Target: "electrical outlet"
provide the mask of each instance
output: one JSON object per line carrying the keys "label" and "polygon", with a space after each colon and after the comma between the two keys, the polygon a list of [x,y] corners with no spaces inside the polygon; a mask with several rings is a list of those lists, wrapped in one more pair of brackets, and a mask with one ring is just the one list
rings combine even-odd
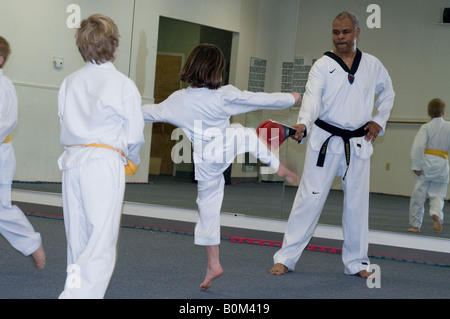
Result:
{"label": "electrical outlet", "polygon": [[64,58],[58,57],[54,57],[53,59],[53,63],[56,70],[62,70],[64,66]]}

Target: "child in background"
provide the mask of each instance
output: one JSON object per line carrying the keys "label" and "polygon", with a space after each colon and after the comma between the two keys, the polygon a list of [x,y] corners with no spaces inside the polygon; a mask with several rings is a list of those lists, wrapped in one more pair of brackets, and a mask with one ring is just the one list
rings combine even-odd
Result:
{"label": "child in background", "polygon": [[12,81],[3,74],[3,67],[10,53],[10,46],[6,39],[0,36],[0,144],[0,232],[13,247],[24,255],[27,256],[31,255],[39,269],[44,269],[45,265],[45,254],[42,244],[41,235],[35,231],[23,212],[16,206],[11,204],[11,186],[16,169],[16,162],[15,155],[11,138],[11,132],[16,126],[18,119],[18,101],[15,89]]}
{"label": "child in background", "polygon": [[415,138],[411,151],[412,169],[416,176],[416,183],[410,199],[409,221],[412,227],[407,230],[419,234],[424,214],[424,204],[428,195],[430,200],[430,206],[429,213],[432,218],[434,231],[439,234],[442,231],[444,198],[447,192],[447,186],[449,179],[449,172],[448,153],[450,150],[450,122],[444,120],[445,104],[441,99],[435,98],[430,101],[428,105],[428,114],[431,118],[431,121],[421,126]]}
{"label": "child in background", "polygon": [[141,110],[141,97],[133,81],[115,69],[113,63],[116,58],[119,39],[119,31],[113,20],[106,16],[95,14],[82,21],[76,33],[76,43],[86,65],[69,76],[62,83],[58,98],[58,112],[61,127],[60,142],[65,149],[58,162],[62,173],[62,189],[65,227],[66,231],[68,272],[64,289],[59,298],[103,298],[110,281],[116,262],[116,253],[125,186],[125,174],[127,169],[135,169],[140,162],[139,152],[144,142],[144,123]]}
{"label": "child in background", "polygon": [[223,273],[219,258],[220,228],[220,214],[224,192],[224,180],[223,173],[238,154],[249,152],[254,156],[270,166],[280,176],[284,177],[291,184],[298,185],[298,177],[279,162],[276,156],[270,152],[258,138],[254,130],[235,124],[230,125],[230,116],[265,108],[270,109],[283,109],[291,106],[300,101],[300,95],[296,93],[259,93],[243,92],[230,85],[221,87],[224,59],[223,54],[217,46],[209,44],[203,44],[198,46],[192,51],[183,68],[180,76],[181,81],[191,84],[188,88],[175,92],[160,104],[143,106],[144,121],[149,122],[165,122],[170,123],[182,129],[188,137],[193,145],[193,153],[195,172],[195,178],[198,183],[198,194],[197,201],[199,212],[199,220],[195,228],[195,244],[206,246],[207,262],[207,271],[204,281],[200,284],[200,289],[209,289],[213,281]]}

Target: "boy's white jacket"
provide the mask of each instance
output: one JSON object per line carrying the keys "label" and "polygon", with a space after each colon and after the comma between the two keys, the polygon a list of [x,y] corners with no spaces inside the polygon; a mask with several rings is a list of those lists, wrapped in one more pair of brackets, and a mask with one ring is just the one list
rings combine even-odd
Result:
{"label": "boy's white jacket", "polygon": [[[118,71],[110,61],[99,65],[89,62],[82,68],[68,76],[62,83],[58,97],[58,112],[61,128],[60,142],[62,146],[97,144],[107,145],[124,153],[124,165],[128,159],[137,166],[140,162],[139,152],[144,142],[144,124],[141,108],[141,96],[133,81]],[[68,155],[75,152],[65,152],[59,161],[60,168],[64,169],[81,163],[90,156],[101,156],[110,150],[105,149],[88,150],[91,154],[80,155],[78,159]]]}
{"label": "boy's white jacket", "polygon": [[411,169],[424,172],[422,178],[435,182],[448,183],[449,179],[449,164],[447,159],[439,156],[424,154],[425,149],[433,149],[448,152],[450,151],[450,122],[446,121],[441,117],[433,119],[429,122],[421,126],[415,138],[411,151]]}

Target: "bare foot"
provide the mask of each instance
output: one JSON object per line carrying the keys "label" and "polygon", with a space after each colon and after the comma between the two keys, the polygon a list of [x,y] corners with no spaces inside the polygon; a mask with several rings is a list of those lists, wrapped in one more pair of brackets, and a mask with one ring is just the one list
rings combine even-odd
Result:
{"label": "bare foot", "polygon": [[433,215],[432,217],[433,221],[433,226],[435,233],[440,233],[442,229],[442,225],[440,220],[438,216],[437,215]]}
{"label": "bare foot", "polygon": [[412,228],[407,229],[408,232],[419,233],[420,233],[420,228],[416,227],[412,227]]}
{"label": "bare foot", "polygon": [[276,263],[269,272],[270,274],[275,275],[283,275],[288,272],[288,268],[282,264],[280,263]]}
{"label": "bare foot", "polygon": [[371,274],[373,273],[371,273],[366,270],[361,270],[361,271],[357,273],[357,275],[363,278],[368,278],[373,275]]}
{"label": "bare foot", "polygon": [[219,277],[223,274],[223,270],[219,263],[219,265],[215,267],[208,266],[206,275],[204,281],[200,284],[200,288],[201,290],[205,290],[210,288],[214,280]]}
{"label": "bare foot", "polygon": [[299,184],[299,180],[298,175],[288,169],[287,167],[280,163],[277,173],[277,175],[284,178],[288,184],[292,185],[293,186],[298,186]]}
{"label": "bare foot", "polygon": [[42,245],[40,245],[40,247],[33,253],[31,255],[38,269],[42,269],[41,270],[45,268],[45,253]]}

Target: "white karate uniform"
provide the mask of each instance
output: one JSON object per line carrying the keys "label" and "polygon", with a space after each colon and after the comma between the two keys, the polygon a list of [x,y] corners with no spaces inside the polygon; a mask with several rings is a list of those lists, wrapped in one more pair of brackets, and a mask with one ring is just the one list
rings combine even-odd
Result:
{"label": "white karate uniform", "polygon": [[16,170],[16,161],[12,142],[2,143],[8,136],[16,126],[18,119],[18,101],[15,89],[12,81],[3,74],[3,70],[0,68],[0,232],[14,248],[26,256],[30,255],[40,247],[41,243],[41,238],[40,234],[36,232],[22,211],[15,205],[11,205],[11,186]]}
{"label": "white karate uniform", "polygon": [[238,154],[249,152],[254,156],[270,166],[276,172],[279,166],[279,159],[264,146],[257,136],[254,129],[242,127],[238,124],[230,124],[230,116],[262,109],[282,109],[292,106],[295,102],[293,95],[288,93],[257,93],[242,91],[231,85],[226,85],[214,91],[207,88],[189,88],[177,91],[160,104],[143,106],[144,121],[149,122],[168,122],[182,129],[193,145],[193,156],[195,167],[195,177],[198,182],[198,194],[197,201],[200,217],[195,229],[195,245],[218,245],[220,241],[220,213],[224,191],[224,182],[223,173]]}
{"label": "white karate uniform", "polygon": [[[136,165],[140,164],[139,152],[144,142],[144,123],[141,110],[141,97],[133,81],[115,69],[111,61],[100,65],[88,62],[84,67],[68,76],[62,83],[58,98],[58,112],[61,128],[60,143],[66,149],[57,161],[63,173],[62,188],[65,228],[68,245],[68,272],[64,289],[59,298],[103,298],[114,269],[116,258],[116,250],[125,185],[124,166],[129,158]],[[91,144],[106,145],[116,150],[101,147],[85,146]]]}
{"label": "white karate uniform", "polygon": [[430,216],[437,215],[442,223],[444,218],[443,211],[444,201],[447,191],[447,186],[449,179],[449,166],[448,159],[443,157],[424,153],[426,149],[430,149],[442,151],[448,153],[450,150],[450,122],[446,121],[440,116],[423,125],[419,130],[416,136],[411,150],[412,170],[423,171],[422,175],[416,177],[416,183],[411,196],[409,217],[411,226],[420,228],[422,224],[424,213],[424,204],[428,195],[430,199],[430,208],[429,212]]}
{"label": "white karate uniform", "polygon": [[[303,175],[293,205],[287,225],[282,247],[274,256],[274,263],[280,263],[293,270],[304,249],[312,237],[333,181],[336,176],[346,176],[341,180],[345,198],[342,221],[344,240],[342,257],[346,274],[354,274],[366,268],[369,262],[367,254],[368,244],[368,213],[370,166],[370,157],[373,151],[373,146],[362,137],[350,138],[350,162],[348,172],[342,137],[335,136],[330,139],[323,168],[316,165],[319,153],[324,142],[331,134],[314,124],[315,120],[320,119],[341,129],[356,130],[370,121],[378,123],[384,131],[395,96],[390,78],[387,71],[378,59],[371,55],[363,52],[352,85],[348,78],[349,73],[334,59],[326,55],[315,62],[311,69],[297,123],[303,123],[307,128],[308,135]],[[379,95],[376,102],[377,113],[373,116],[374,100],[375,95]]]}

